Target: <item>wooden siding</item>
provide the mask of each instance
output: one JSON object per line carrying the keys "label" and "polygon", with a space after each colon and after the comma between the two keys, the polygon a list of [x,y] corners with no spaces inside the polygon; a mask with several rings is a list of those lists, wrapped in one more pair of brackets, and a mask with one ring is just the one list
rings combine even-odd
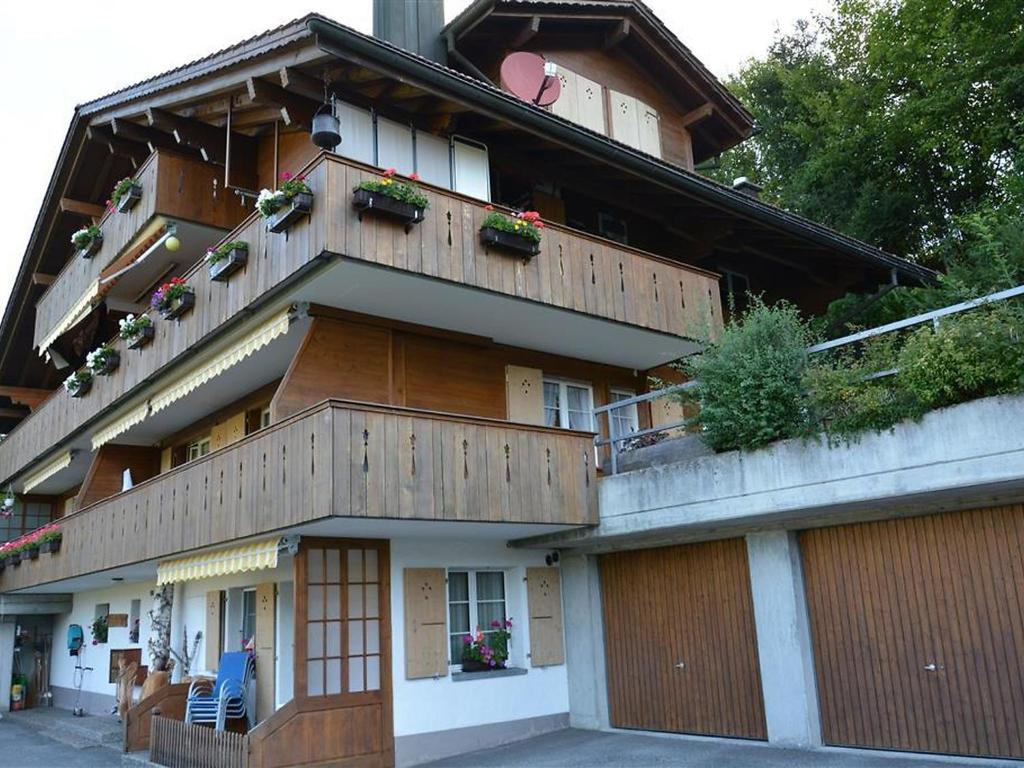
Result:
{"label": "wooden siding", "polygon": [[77,496],[75,504],[77,508],[83,508],[120,492],[123,487],[123,474],[126,469],[131,469],[133,484],[138,484],[158,474],[160,457],[158,449],[153,447],[107,444],[99,448],[94,454],[91,466]]}
{"label": "wooden siding", "polygon": [[800,534],[813,637],[824,738],[829,744],[1000,757],[1024,757],[1024,530],[1024,506],[1015,506],[811,530]]}
{"label": "wooden siding", "polygon": [[215,194],[215,185],[220,172],[215,166],[171,153],[159,152],[151,155],[140,167],[136,177],[143,190],[141,199],[129,212],[123,213],[115,211],[106,213],[99,223],[104,239],[99,251],[89,260],[73,255],[37,303],[34,346],[38,347],[42,340],[100,276],[108,271],[108,267],[141,232],[156,214],[227,230],[236,226],[247,214],[238,197],[221,190]]}
{"label": "wooden siding", "polygon": [[715,275],[555,225],[546,228],[540,255],[528,261],[484,248],[479,242],[478,229],[487,212],[480,201],[425,186],[431,205],[425,221],[408,234],[392,221],[368,215],[360,224],[351,205],[351,187],[376,173],[367,167],[322,154],[304,172],[315,195],[312,217],[294,226],[286,235],[271,235],[255,213],[224,239],[249,242],[249,264],[227,283],[211,282],[206,264],[199,263],[187,276],[196,293],[196,308],[175,323],[156,319],[156,339],[141,351],[126,350],[118,338],[112,345],[122,353],[122,364],[111,376],[96,380],[87,397],[71,398],[58,389],[10,433],[0,447],[0,479],[5,483],[120,399],[162,373],[171,371],[185,355],[212,337],[243,310],[267,299],[320,257],[332,253],[666,333],[701,339],[716,336],[722,320]]}
{"label": "wooden siding", "polygon": [[761,739],[767,738],[746,547],[743,538],[611,554],[600,556],[611,724],[616,727]]}
{"label": "wooden siding", "polygon": [[334,515],[344,517],[587,525],[597,523],[596,483],[591,434],[404,409],[330,400],[219,450],[61,519],[64,543],[59,554],[46,555],[0,574],[1,592],[234,541]]}

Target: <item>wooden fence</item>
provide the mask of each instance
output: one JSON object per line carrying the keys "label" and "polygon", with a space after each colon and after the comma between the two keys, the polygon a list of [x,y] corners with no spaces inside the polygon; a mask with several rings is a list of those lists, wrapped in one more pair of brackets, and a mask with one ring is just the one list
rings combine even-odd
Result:
{"label": "wooden fence", "polygon": [[125,717],[125,735],[124,752],[131,752],[150,749],[151,720],[154,715],[161,715],[166,718],[180,721],[184,720],[189,683],[179,683],[162,686],[127,711]]}
{"label": "wooden fence", "polygon": [[186,723],[157,715],[151,717],[150,761],[171,768],[249,768],[249,739],[247,735],[224,731],[217,731],[213,727]]}

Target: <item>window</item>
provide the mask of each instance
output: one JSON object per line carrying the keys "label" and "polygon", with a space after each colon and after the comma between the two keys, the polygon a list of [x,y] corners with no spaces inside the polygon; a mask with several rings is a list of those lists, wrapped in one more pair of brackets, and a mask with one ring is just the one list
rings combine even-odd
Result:
{"label": "window", "polygon": [[453,139],[452,150],[454,183],[453,187],[456,191],[471,197],[482,200],[490,200],[490,186],[488,152],[486,146],[458,139]]}
{"label": "window", "polygon": [[260,429],[265,428],[269,426],[271,422],[271,412],[269,404],[260,411]]}
{"label": "window", "polygon": [[[610,411],[610,421],[611,437],[620,437],[639,431],[639,425],[637,403]],[[631,390],[619,389],[612,389],[610,394],[612,404],[635,397],[635,393]]]}
{"label": "window", "polygon": [[591,431],[593,427],[592,408],[593,399],[591,387],[587,384],[577,383],[554,379],[544,378],[544,414],[546,426]]}
{"label": "window", "polygon": [[211,437],[207,435],[188,444],[186,452],[186,461],[189,462],[209,454],[211,449]]}
{"label": "window", "polygon": [[246,588],[242,594],[242,612],[241,641],[243,651],[248,645],[250,640],[254,641],[254,637],[256,629],[256,592],[255,588]]}
{"label": "window", "polygon": [[598,212],[598,234],[608,239],[624,244],[628,244],[628,227],[626,222],[622,219],[605,212]]}
{"label": "window", "polygon": [[750,287],[749,279],[746,275],[726,270],[721,270],[722,278],[720,282],[721,299],[725,309],[730,313],[742,313],[748,308]]}
{"label": "window", "polygon": [[450,641],[450,665],[460,667],[466,634],[475,634],[478,627],[487,635],[496,631],[490,627],[492,621],[504,622],[507,617],[506,602],[505,575],[503,571],[485,570],[449,570],[448,575],[449,633]]}

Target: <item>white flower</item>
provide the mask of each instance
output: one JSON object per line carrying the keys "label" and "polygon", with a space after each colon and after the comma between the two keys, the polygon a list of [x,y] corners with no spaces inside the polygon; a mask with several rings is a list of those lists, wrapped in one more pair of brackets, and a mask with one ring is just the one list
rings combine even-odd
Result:
{"label": "white flower", "polygon": [[83,228],[73,233],[69,241],[74,245],[79,237],[83,237],[89,234],[88,228]]}
{"label": "white flower", "polygon": [[134,325],[135,320],[135,316],[133,314],[129,314],[124,318],[119,321],[119,328],[121,331],[125,331],[125,329],[130,327]]}

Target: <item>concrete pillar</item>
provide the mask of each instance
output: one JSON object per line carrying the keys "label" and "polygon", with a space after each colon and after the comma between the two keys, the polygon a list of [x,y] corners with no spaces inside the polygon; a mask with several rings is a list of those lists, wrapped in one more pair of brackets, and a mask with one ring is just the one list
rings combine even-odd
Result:
{"label": "concrete pillar", "polygon": [[5,617],[0,620],[0,712],[7,712],[10,708],[10,689],[13,670],[13,657],[16,625],[14,617]]}
{"label": "concrete pillar", "polygon": [[822,738],[812,645],[801,561],[796,535],[786,530],[752,534],[746,537],[757,633],[759,658],[769,742],[782,745],[806,747],[821,746]]}
{"label": "concrete pillar", "polygon": [[563,553],[560,560],[563,594],[563,605],[570,712],[570,725],[575,728],[600,729],[609,728],[607,682],[605,664],[605,653],[600,581],[597,558],[591,555]]}

